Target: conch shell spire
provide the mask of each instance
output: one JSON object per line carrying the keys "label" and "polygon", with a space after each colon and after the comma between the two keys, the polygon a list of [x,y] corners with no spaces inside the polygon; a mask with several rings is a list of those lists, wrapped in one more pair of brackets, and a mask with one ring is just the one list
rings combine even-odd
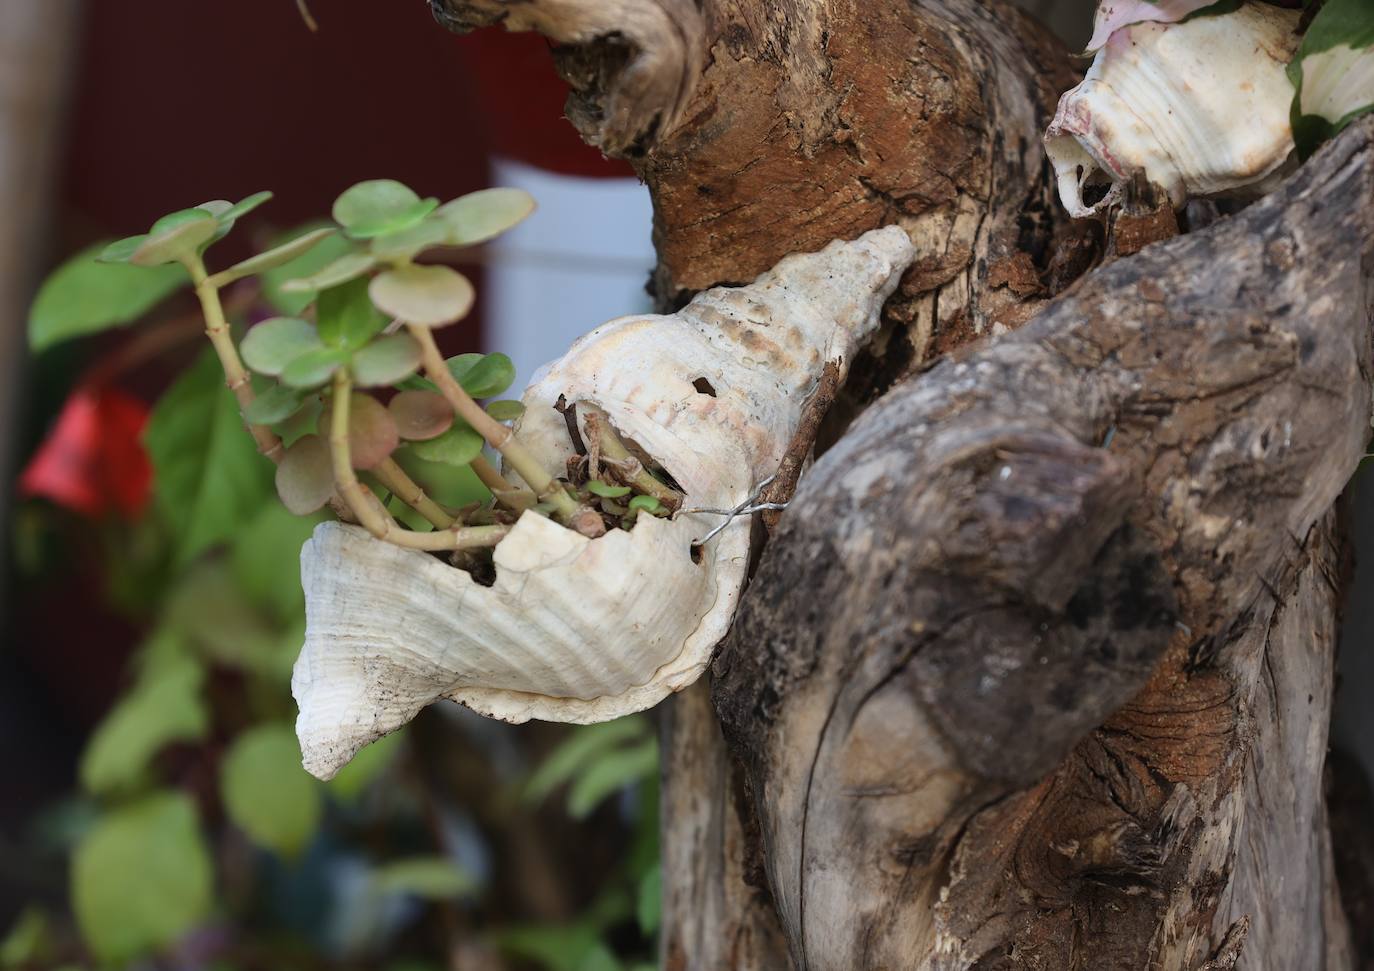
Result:
{"label": "conch shell spire", "polygon": [[733,616],[749,560],[751,528],[747,518],[735,519],[694,556],[692,546],[721,521],[692,508],[734,508],[777,468],[801,420],[803,405],[829,363],[845,372],[855,352],[877,327],[881,306],[914,256],[910,240],[902,229],[891,226],[810,254],[789,256],[749,286],[707,290],[676,314],[621,317],[589,332],[527,388],[519,435],[558,474],[574,452],[558,400],[599,408],[630,447],[667,472],[684,491],[687,510],[669,519],[641,516],[633,528],[591,540],[527,511],[494,551],[496,579],[490,587],[433,557],[376,540],[357,527],[332,522],[320,525],[302,551],[302,577],[307,603],[307,635],[291,683],[300,711],[297,730],[307,770],[328,779],[365,744],[401,726],[432,701],[448,697],[500,720],[603,721],[646,708],[698,679]]}
{"label": "conch shell spire", "polygon": [[[1122,186],[1139,173],[1164,188],[1177,208],[1188,198],[1244,189],[1262,191],[1288,160],[1294,146],[1289,114],[1295,91],[1285,71],[1298,46],[1298,12],[1250,1],[1231,13],[1200,16],[1177,23],[1141,22],[1115,30],[1097,53],[1083,81],[1063,95],[1045,137],[1046,150],[1056,172],[1061,200],[1073,216],[1088,216],[1117,199]],[[1112,183],[1107,195],[1091,205],[1084,201],[1084,188],[1100,173]]]}

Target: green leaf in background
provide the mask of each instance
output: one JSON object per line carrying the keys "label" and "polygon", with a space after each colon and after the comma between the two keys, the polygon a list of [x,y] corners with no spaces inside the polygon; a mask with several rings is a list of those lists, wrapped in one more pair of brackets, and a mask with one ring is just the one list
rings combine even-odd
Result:
{"label": "green leaf in background", "polygon": [[37,965],[52,953],[53,947],[52,931],[49,920],[43,911],[35,907],[26,907],[18,916],[5,936],[0,942],[0,968],[9,969]]}
{"label": "green leaf in background", "polygon": [[368,282],[359,278],[322,291],[318,296],[316,314],[319,339],[326,345],[354,349],[361,348],[384,328],[388,321],[373,305],[368,295]]}
{"label": "green leaf in background", "polygon": [[499,933],[495,939],[498,946],[508,954],[536,962],[548,971],[598,971],[605,966],[606,948],[600,939],[600,930],[593,922],[579,922],[571,925],[532,925],[509,928]]}
{"label": "green leaf in background", "polygon": [[502,352],[484,355],[474,354],[460,355],[447,361],[450,371],[463,388],[474,398],[490,398],[507,390],[515,379],[515,368],[510,358]]}
{"label": "green leaf in background", "polygon": [[474,303],[475,293],[470,281],[448,266],[409,264],[382,272],[370,281],[369,290],[372,302],[383,312],[405,322],[431,328],[437,328],[456,322],[466,316]]}
{"label": "green leaf in background", "polygon": [[73,856],[71,882],[74,911],[87,944],[101,961],[119,965],[173,943],[208,915],[212,891],[212,864],[200,834],[191,797],[178,792],[160,792],[110,812],[84,837]]}
{"label": "green leaf in background", "polygon": [[355,246],[332,227],[324,223],[311,223],[285,233],[273,242],[274,249],[290,246],[295,241],[323,233],[323,238],[300,255],[283,264],[262,273],[263,297],[280,313],[290,316],[298,315],[316,299],[316,291],[308,289],[302,292],[283,292],[282,287],[289,280],[309,277],[352,251]]}
{"label": "green leaf in background", "polygon": [[450,465],[425,461],[408,448],[401,448],[392,457],[437,503],[457,509],[473,503],[481,503],[491,499],[491,493],[483,484],[469,465]]}
{"label": "green leaf in background", "polygon": [[235,538],[229,556],[230,573],[241,591],[253,602],[285,623],[304,613],[304,600],[299,569],[301,549],[321,517],[298,517],[276,503],[267,503]]}
{"label": "green leaf in background", "polygon": [[374,886],[381,894],[405,894],[432,900],[447,900],[471,895],[478,889],[474,879],[450,859],[440,856],[423,856],[396,861],[377,868],[373,873]]}
{"label": "green leaf in background", "polygon": [[626,787],[656,775],[658,766],[657,740],[651,737],[635,745],[607,752],[592,763],[573,782],[569,793],[567,806],[569,814],[578,819],[585,818],[606,798]]}
{"label": "green leaf in background", "polygon": [[526,783],[523,795],[524,800],[530,803],[540,802],[556,788],[570,781],[574,777],[624,743],[638,741],[651,735],[649,727],[644,718],[629,716],[607,722],[572,728],[568,738],[548,755]]}
{"label": "green leaf in background", "polygon": [[365,181],[352,186],[339,196],[332,209],[332,216],[354,239],[362,239],[402,230],[417,223],[439,206],[437,199],[422,199],[410,188],[394,180],[383,179]]}
{"label": "green leaf in background", "polygon": [[161,626],[172,630],[197,655],[218,665],[254,674],[283,688],[289,682],[290,668],[301,645],[294,627],[304,621],[299,614],[290,618],[292,628],[284,631],[281,623],[272,619],[238,583],[232,572],[232,556],[200,560],[182,572],[173,588],[166,594]]}
{"label": "green leaf in background", "polygon": [[255,842],[285,856],[297,855],[314,834],[321,814],[322,802],[319,784],[301,767],[301,755],[294,732],[290,726],[268,724],[250,729],[236,739],[221,767],[221,791],[226,810],[231,820]]}
{"label": "green leaf in background", "polygon": [[449,245],[467,246],[486,241],[505,232],[523,220],[535,210],[535,201],[527,191],[513,188],[492,188],[471,193],[449,202],[438,208],[433,215],[433,221],[441,221],[450,228]]}
{"label": "green leaf in background", "polygon": [[636,911],[638,922],[643,933],[649,935],[656,933],[661,923],[662,895],[662,872],[660,864],[655,864],[642,878],[638,890]]}
{"label": "green leaf in background", "polygon": [[226,538],[255,513],[272,493],[272,465],[257,454],[252,438],[246,434],[232,393],[225,387],[223,374],[214,353],[208,348],[157,402],[143,437],[153,465],[158,505],[177,538],[177,559],[181,563]]}
{"label": "green leaf in background", "polygon": [[1367,0],[1327,0],[1308,28],[1297,55],[1289,68],[1289,75],[1297,90],[1292,109],[1292,126],[1300,157],[1307,158],[1322,141],[1332,137],[1358,117],[1374,109],[1374,5]]}
{"label": "green leaf in background", "polygon": [[63,264],[46,279],[39,291],[29,313],[28,334],[31,350],[38,352],[62,341],[136,321],[173,292],[190,281],[181,266],[142,267],[119,263],[99,263],[95,258],[102,248],[98,245],[82,252]]}
{"label": "green leaf in background", "polygon": [[149,763],[162,747],[172,742],[200,740],[209,728],[209,717],[201,692],[204,676],[201,664],[183,654],[148,666],[132,689],[122,697],[93,733],[81,758],[79,773],[82,784],[90,793],[104,794],[133,785],[143,778]]}
{"label": "green leaf in background", "polygon": [[384,774],[396,757],[405,739],[405,730],[401,729],[364,746],[326,785],[327,789],[338,798],[345,800],[356,799],[373,782]]}

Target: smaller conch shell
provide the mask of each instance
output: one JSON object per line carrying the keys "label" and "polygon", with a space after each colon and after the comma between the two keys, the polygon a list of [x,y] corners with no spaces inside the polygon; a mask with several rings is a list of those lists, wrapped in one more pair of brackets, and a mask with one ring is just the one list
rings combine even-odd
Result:
{"label": "smaller conch shell", "polygon": [[[714,538],[693,550],[723,519],[705,510],[739,508],[777,468],[801,421],[804,403],[828,365],[845,373],[855,352],[876,328],[883,303],[914,256],[906,231],[892,226],[811,254],[789,256],[749,286],[706,290],[675,315],[622,317],[590,331],[528,387],[518,434],[555,474],[562,473],[574,451],[559,401],[597,408],[631,448],[670,474],[683,491],[686,508],[669,519],[642,515],[633,528],[590,539],[528,511],[494,550],[495,580],[489,587],[431,556],[378,541],[356,526],[321,524],[301,553],[308,629],[291,685],[300,710],[296,726],[307,770],[327,779],[365,744],[399,727],[432,701],[447,697],[500,720],[603,721],[646,708],[697,680],[732,619],[749,563],[751,524],[747,516],[729,520]],[[577,411],[587,439],[586,406]]]}
{"label": "smaller conch shell", "polygon": [[[1298,12],[1250,1],[1231,13],[1197,17],[1178,23],[1138,23],[1116,30],[1098,52],[1083,82],[1063,95],[1045,138],[1046,150],[1056,172],[1061,200],[1073,216],[1085,216],[1118,199],[1122,186],[1138,173],[1164,188],[1177,208],[1191,196],[1204,196],[1248,187],[1257,192],[1283,167],[1294,147],[1289,114],[1295,91],[1284,70],[1298,48]],[[1083,186],[1100,171],[1113,183],[1105,198],[1090,206],[1083,202]]]}

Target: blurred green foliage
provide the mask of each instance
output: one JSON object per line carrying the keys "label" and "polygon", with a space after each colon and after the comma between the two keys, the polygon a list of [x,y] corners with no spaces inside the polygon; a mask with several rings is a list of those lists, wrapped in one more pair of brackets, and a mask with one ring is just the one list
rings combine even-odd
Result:
{"label": "blurred green foliage", "polygon": [[[170,385],[154,408],[144,439],[154,467],[154,502],[141,521],[81,524],[96,531],[110,609],[140,623],[145,636],[125,671],[123,692],[86,741],[72,795],[36,821],[34,838],[69,855],[69,909],[30,906],[0,936],[0,968],[285,971],[331,968],[437,971],[480,959],[483,970],[636,971],[653,966],[659,915],[657,743],[644,716],[583,728],[495,726],[452,706],[366,748],[328,784],[304,773],[292,725],[291,670],[305,629],[298,554],[318,519],[292,516],[276,501],[270,464],[257,455],[215,359],[207,350]],[[30,325],[36,348],[96,330],[88,299],[62,302],[74,279],[105,302],[104,326],[131,322],[169,296],[179,269],[94,264],[88,251],[56,271],[67,283],[41,294]],[[241,280],[231,322],[241,335],[249,319],[274,312],[300,313],[316,294],[282,291],[282,284],[338,261],[350,246],[332,236],[257,280]],[[21,508],[15,561],[27,572],[61,585],[67,560],[44,552],[69,513],[33,500]],[[457,508],[486,494],[468,465],[429,461],[414,448],[395,458],[438,501]],[[473,395],[500,394],[514,375],[505,356],[470,354],[451,359],[450,368]],[[207,231],[197,209],[153,230],[157,247],[188,245]],[[432,214],[422,199],[406,225],[415,231],[442,216],[448,234],[460,219],[491,218],[473,207]],[[373,332],[377,319],[356,320],[345,305],[330,326]],[[212,214],[220,228],[239,214],[218,206]],[[315,226],[280,236],[287,243]],[[488,231],[475,222],[461,232]]]}

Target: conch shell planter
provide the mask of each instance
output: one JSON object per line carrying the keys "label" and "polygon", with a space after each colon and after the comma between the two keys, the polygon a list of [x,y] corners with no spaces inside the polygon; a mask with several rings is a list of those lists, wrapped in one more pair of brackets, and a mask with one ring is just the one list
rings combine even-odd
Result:
{"label": "conch shell planter", "polygon": [[[1164,188],[1177,208],[1189,198],[1239,190],[1261,193],[1279,176],[1294,148],[1290,117],[1294,88],[1285,71],[1297,48],[1299,12],[1250,1],[1231,13],[1197,17],[1177,23],[1142,22],[1115,30],[1098,51],[1083,81],[1063,95],[1045,137],[1046,150],[1056,172],[1061,201],[1073,216],[1088,216],[1118,199],[1123,185],[1139,173]],[[1083,186],[1100,172],[1113,183],[1107,195],[1093,205],[1084,203]]]}
{"label": "conch shell planter", "polygon": [[891,226],[812,254],[789,256],[749,286],[707,290],[676,314],[623,317],[592,330],[526,388],[519,435],[553,472],[562,473],[574,451],[558,401],[598,407],[625,441],[665,469],[684,490],[686,510],[669,519],[641,516],[634,526],[592,540],[528,511],[494,550],[495,582],[488,587],[434,557],[378,541],[357,527],[333,522],[320,525],[301,553],[308,629],[291,685],[300,710],[297,730],[307,770],[328,779],[365,744],[403,725],[426,705],[445,697],[503,721],[600,722],[649,707],[698,679],[733,617],[750,555],[750,517],[735,518],[694,556],[692,546],[723,521],[720,516],[691,509],[735,509],[777,468],[799,425],[804,403],[829,362],[845,372],[855,351],[877,326],[881,306],[914,256],[906,232]]}

